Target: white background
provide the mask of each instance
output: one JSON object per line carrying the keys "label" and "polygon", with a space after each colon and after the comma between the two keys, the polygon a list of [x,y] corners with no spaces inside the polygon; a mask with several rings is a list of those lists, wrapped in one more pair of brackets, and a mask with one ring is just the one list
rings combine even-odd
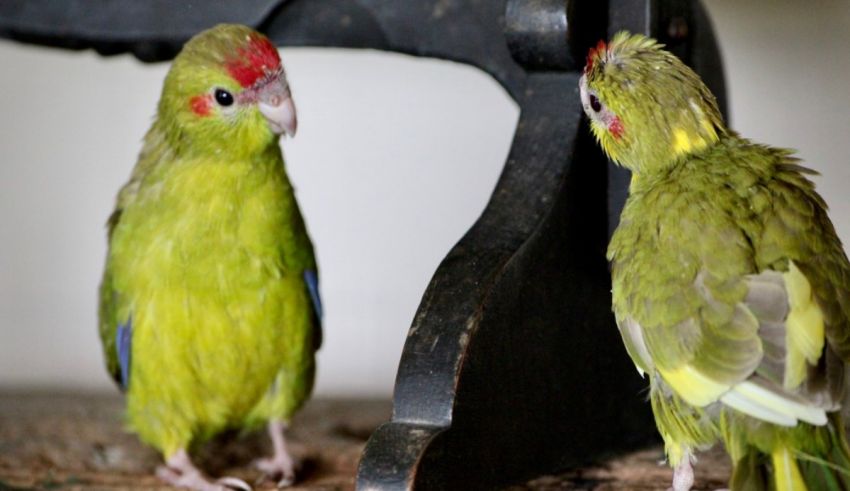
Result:
{"label": "white background", "polygon": [[[462,65],[377,52],[286,48],[282,52],[299,110],[299,134],[282,147],[318,252],[326,314],[325,344],[320,353],[317,391],[322,394],[389,395],[405,334],[435,265],[482,211],[506,156],[519,111],[503,90],[483,73]],[[111,210],[115,193],[129,174],[154,111],[167,65],[144,65],[126,56],[102,58],[90,52],[79,53],[33,47],[4,41],[0,43],[0,242],[0,387],[86,388],[109,389],[111,384],[104,372],[96,330],[96,294],[105,250],[104,223]],[[798,149],[801,157],[824,176],[816,179],[842,238],[850,241],[850,150],[850,1],[801,1],[709,0],[707,4],[721,42],[732,109],[732,127],[755,140]]]}

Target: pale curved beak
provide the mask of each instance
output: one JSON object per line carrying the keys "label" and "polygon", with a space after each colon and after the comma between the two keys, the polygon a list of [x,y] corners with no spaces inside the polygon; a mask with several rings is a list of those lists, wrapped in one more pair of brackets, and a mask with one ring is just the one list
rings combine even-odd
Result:
{"label": "pale curved beak", "polygon": [[297,130],[297,118],[295,106],[289,88],[284,83],[272,83],[268,90],[262,90],[258,104],[258,108],[261,113],[266,119],[271,130],[278,135],[285,133],[288,137],[294,137]]}
{"label": "pale curved beak", "polygon": [[580,93],[580,97],[583,107],[585,113],[590,117],[590,102],[589,95],[587,90],[586,75],[582,75],[579,82]]}

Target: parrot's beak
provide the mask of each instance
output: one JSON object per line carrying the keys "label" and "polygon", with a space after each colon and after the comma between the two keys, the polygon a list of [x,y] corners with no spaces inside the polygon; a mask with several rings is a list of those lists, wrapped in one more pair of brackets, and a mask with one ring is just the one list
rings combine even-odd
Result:
{"label": "parrot's beak", "polygon": [[285,133],[288,137],[294,137],[297,129],[297,118],[295,106],[291,96],[291,92],[285,80],[270,82],[261,92],[258,108],[261,113],[266,119],[271,130],[278,135]]}
{"label": "parrot's beak", "polygon": [[589,109],[590,105],[588,91],[587,93],[586,75],[582,75],[579,82],[580,93],[580,97],[585,113],[589,115]]}

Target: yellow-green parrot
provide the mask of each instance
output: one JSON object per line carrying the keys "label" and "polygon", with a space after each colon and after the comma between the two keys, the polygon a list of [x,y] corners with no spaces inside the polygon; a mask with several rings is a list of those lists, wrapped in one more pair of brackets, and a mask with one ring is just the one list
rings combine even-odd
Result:
{"label": "yellow-green parrot", "polygon": [[251,489],[236,478],[208,479],[191,461],[189,449],[228,428],[251,428],[267,423],[275,454],[256,462],[257,467],[281,486],[294,482],[295,467],[284,440],[283,428],[312,391],[315,367],[314,354],[321,341],[321,306],[313,249],[284,166],[279,143],[280,134],[295,135],[297,119],[289,85],[276,48],[266,37],[243,25],[218,25],[190,39],[175,59],[165,79],[158,110],[129,181],[121,189],[108,224],[108,252],[100,292],[99,327],[107,368],[126,393],[128,425],[141,439],[161,452],[166,462],[156,472],[168,484],[200,490]]}
{"label": "yellow-green parrot", "polygon": [[580,84],[580,96],[593,133],[610,159],[633,172],[629,195],[608,250],[612,277],[613,309],[626,349],[640,372],[649,379],[651,404],[673,474],[673,491],[686,491],[694,484],[692,466],[697,452],[722,441],[733,462],[731,490],[850,490],[850,459],[841,413],[845,393],[844,370],[850,355],[850,265],[827,213],[826,205],[806,175],[814,173],[792,157],[790,151],[757,144],[739,136],[725,125],[714,96],[692,70],[650,37],[619,33],[607,44],[603,42],[590,51]]}

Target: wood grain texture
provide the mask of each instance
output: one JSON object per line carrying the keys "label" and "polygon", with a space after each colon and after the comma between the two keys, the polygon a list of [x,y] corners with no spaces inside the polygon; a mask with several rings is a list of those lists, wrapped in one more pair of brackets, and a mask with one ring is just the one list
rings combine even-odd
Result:
{"label": "wood grain texture", "polygon": [[[672,479],[672,470],[661,461],[664,457],[662,447],[654,447],[609,460],[601,464],[573,470],[560,474],[540,477],[521,485],[509,487],[504,491],[565,491],[569,490],[596,491],[665,491],[669,489]],[[721,448],[714,448],[698,456],[698,461],[694,468],[695,474],[695,484],[692,491],[713,491],[727,487],[727,481],[731,471],[731,464]]]}
{"label": "wood grain texture", "polygon": [[[0,491],[19,488],[32,489],[164,490],[172,488],[161,485],[153,473],[160,460],[156,452],[140,443],[135,436],[124,431],[121,423],[123,400],[118,395],[85,394],[7,393],[0,393]],[[390,416],[390,401],[356,400],[318,400],[310,402],[295,418],[288,433],[293,454],[302,461],[301,478],[293,490],[353,490],[357,462],[366,440],[373,429]],[[251,467],[252,460],[270,453],[270,445],[263,431],[249,435],[230,434],[200,448],[199,465],[212,475],[233,475],[254,484],[260,474]],[[271,482],[257,488],[272,489]]]}
{"label": "wood grain texture", "polygon": [[[0,491],[27,489],[98,490],[169,490],[152,475],[160,460],[156,453],[143,445],[133,435],[123,431],[121,421],[123,402],[120,396],[109,394],[90,394],[15,392],[0,392]],[[293,453],[304,462],[299,482],[292,490],[315,491],[352,490],[358,461],[365,442],[371,432],[390,416],[391,402],[381,400],[319,399],[311,401],[296,418],[289,432]],[[555,475],[540,477],[523,484],[509,487],[506,491],[544,491],[567,490],[609,491],[621,490],[664,491],[669,485],[671,471],[660,463],[663,451],[659,448],[651,448],[591,466]],[[203,447],[200,452],[200,464],[213,475],[233,475],[254,483],[259,474],[250,467],[251,460],[270,451],[264,432],[245,436],[228,435]],[[701,456],[696,468],[696,491],[722,488],[730,471],[728,461],[721,451],[716,449]],[[257,489],[272,489],[271,483],[263,483]]]}

